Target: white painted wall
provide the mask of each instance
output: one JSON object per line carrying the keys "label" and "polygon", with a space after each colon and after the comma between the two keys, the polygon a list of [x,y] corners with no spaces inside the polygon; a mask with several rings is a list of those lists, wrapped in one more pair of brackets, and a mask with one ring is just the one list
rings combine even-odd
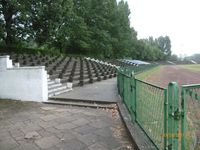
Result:
{"label": "white painted wall", "polygon": [[8,68],[12,68],[12,60],[10,60],[8,55],[4,56],[0,56],[0,71],[3,71],[4,69],[4,71]]}
{"label": "white painted wall", "polygon": [[[10,99],[28,101],[37,101],[39,102],[48,100],[48,96],[47,77],[47,73],[44,66],[32,67],[13,67],[9,63],[13,61],[9,61],[9,57],[5,56],[7,57],[0,57],[0,99]],[[7,69],[5,69],[5,61]]]}

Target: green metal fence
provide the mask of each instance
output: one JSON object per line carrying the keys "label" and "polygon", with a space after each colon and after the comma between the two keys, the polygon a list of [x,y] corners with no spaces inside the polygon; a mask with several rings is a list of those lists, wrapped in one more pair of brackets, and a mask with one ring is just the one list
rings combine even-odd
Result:
{"label": "green metal fence", "polygon": [[181,97],[182,114],[181,127],[181,149],[184,150],[200,150],[200,85],[184,85],[182,86]]}
{"label": "green metal fence", "polygon": [[125,69],[119,69],[118,78],[118,86],[119,94],[120,94],[130,113],[133,121],[138,123],[143,130],[144,130],[147,135],[152,141],[157,149],[164,149],[164,145],[166,132],[167,130],[167,126],[164,126],[165,114],[165,113],[167,109],[165,103],[167,103],[167,89],[150,84],[137,79],[135,79],[134,75],[131,69],[123,68]]}
{"label": "green metal fence", "polygon": [[131,69],[123,68],[118,69],[118,76],[117,80],[119,93],[123,101],[126,105],[130,113],[133,122],[136,122],[146,134],[155,146],[157,149],[164,150],[200,150],[200,85],[192,85],[182,86],[181,91],[181,98],[180,100],[179,89],[177,83],[173,82],[169,83],[168,88],[164,88],[136,79]]}
{"label": "green metal fence", "polygon": [[137,103],[136,112],[136,120],[142,128],[153,141],[156,146],[160,149],[164,149],[164,138],[161,138],[165,136],[164,129],[164,104],[166,100],[167,96],[167,90],[163,88],[157,86],[135,79],[136,85],[136,105]]}

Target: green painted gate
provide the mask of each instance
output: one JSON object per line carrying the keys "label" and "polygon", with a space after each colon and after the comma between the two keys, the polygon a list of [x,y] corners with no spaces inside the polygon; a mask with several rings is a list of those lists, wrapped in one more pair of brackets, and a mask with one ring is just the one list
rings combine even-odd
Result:
{"label": "green painted gate", "polygon": [[[130,114],[133,122],[135,122],[139,125],[149,138],[155,146],[156,149],[165,150],[189,150],[191,149],[200,150],[200,146],[197,144],[200,144],[200,96],[197,94],[200,93],[200,85],[192,85],[182,86],[181,91],[181,98],[180,100],[179,89],[177,83],[173,82],[169,83],[168,88],[164,88],[139,80],[134,78],[133,70],[125,68],[120,68],[118,71],[118,76],[117,80],[118,86],[118,91]],[[188,114],[190,114],[189,119]]]}
{"label": "green painted gate", "polygon": [[181,142],[181,149],[184,150],[188,150],[192,149],[196,150],[200,150],[200,85],[183,85],[181,88],[181,103],[182,111],[181,130],[182,135]]}

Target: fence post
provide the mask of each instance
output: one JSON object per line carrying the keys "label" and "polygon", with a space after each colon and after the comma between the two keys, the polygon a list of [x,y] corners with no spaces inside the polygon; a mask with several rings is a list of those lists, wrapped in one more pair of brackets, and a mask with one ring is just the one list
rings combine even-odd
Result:
{"label": "fence post", "polygon": [[167,126],[168,128],[167,122],[168,124],[168,110],[167,112],[168,105],[167,90],[168,89],[165,89],[164,94],[164,146],[166,149],[167,145],[167,137],[168,131]]}
{"label": "fence post", "polygon": [[134,71],[131,71],[131,79],[130,77],[131,81],[131,108],[132,116],[131,114],[132,118],[132,122],[133,120],[135,123],[136,119],[136,83]]}
{"label": "fence post", "polygon": [[168,106],[167,110],[168,114],[167,119],[168,117],[167,126],[168,126],[167,131],[167,135],[163,135],[167,138],[167,145],[166,149],[169,150],[178,150],[179,128],[179,122],[180,118],[179,103],[178,86],[176,82],[170,82],[168,86]]}
{"label": "fence post", "polygon": [[119,79],[120,73],[119,75],[119,70],[117,70],[117,83],[118,93],[120,93],[119,90],[120,92],[119,87]]}
{"label": "fence post", "polygon": [[185,142],[186,138],[186,92],[184,88],[182,86],[181,91],[181,103],[182,111],[181,126],[181,150],[185,150],[186,148],[186,140]]}
{"label": "fence post", "polygon": [[134,109],[135,107],[135,121],[137,121],[137,81],[134,77],[134,95],[135,105]]}
{"label": "fence post", "polygon": [[[124,103],[125,101],[125,77],[123,73],[122,78],[122,99]],[[124,71],[123,72],[124,74]]]}

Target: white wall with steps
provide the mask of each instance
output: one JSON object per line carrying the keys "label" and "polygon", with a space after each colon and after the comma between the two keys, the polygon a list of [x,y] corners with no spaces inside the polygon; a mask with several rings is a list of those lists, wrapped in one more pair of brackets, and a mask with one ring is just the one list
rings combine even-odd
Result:
{"label": "white wall with steps", "polygon": [[14,67],[12,64],[12,60],[9,59],[9,56],[0,56],[0,99],[10,99],[28,101],[37,101],[39,102],[48,100],[48,94],[47,77],[47,73],[44,66],[32,67]]}

